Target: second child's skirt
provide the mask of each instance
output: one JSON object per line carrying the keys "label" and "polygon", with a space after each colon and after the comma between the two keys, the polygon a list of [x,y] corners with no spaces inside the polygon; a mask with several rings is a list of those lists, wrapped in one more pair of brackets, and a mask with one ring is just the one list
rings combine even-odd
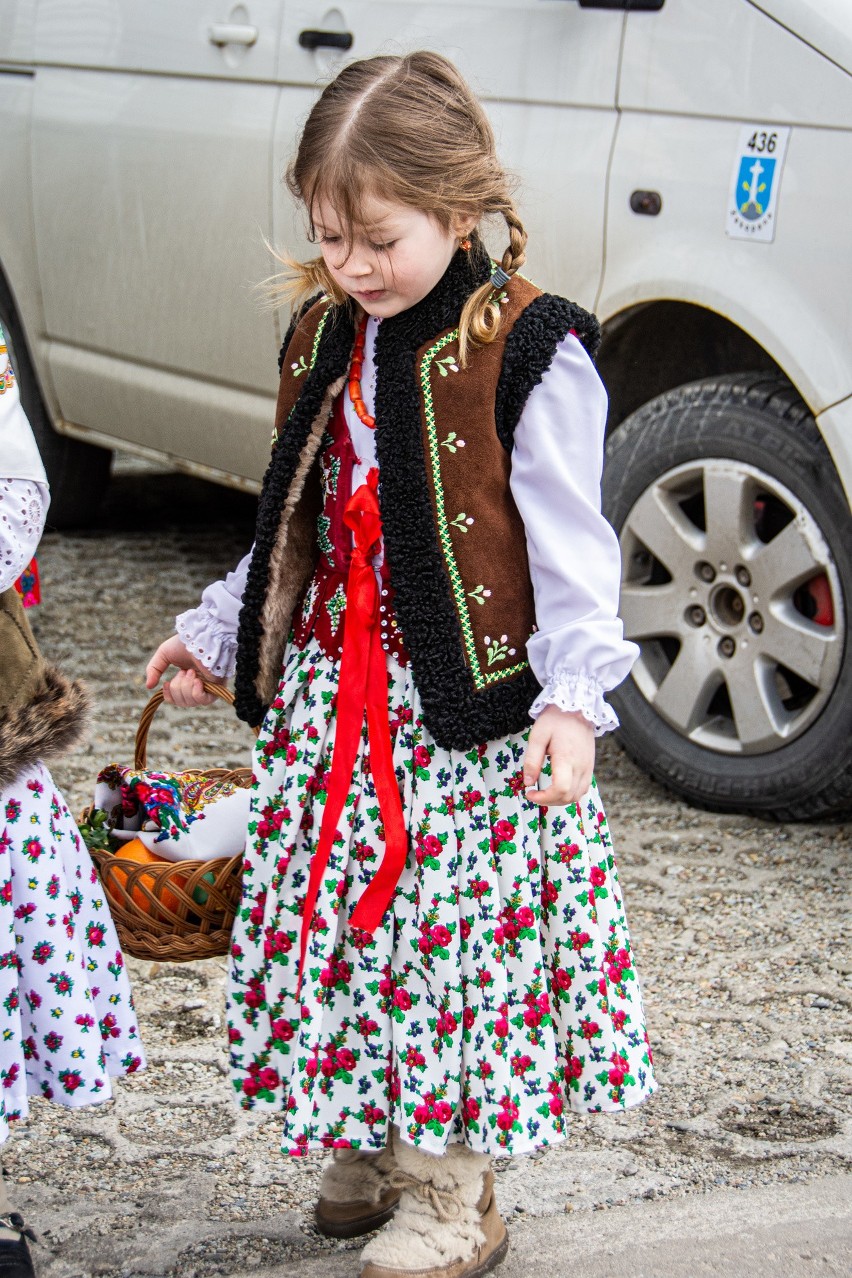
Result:
{"label": "second child's skirt", "polygon": [[110,1077],[135,1072],[145,1064],[128,977],[117,935],[97,873],[70,812],[45,765],[39,762],[23,770],[11,785],[0,791],[0,1144],[9,1136],[8,1122],[28,1116],[30,1096],[40,1096],[73,1108],[106,1101],[112,1096]]}
{"label": "second child's skirt", "polygon": [[246,1108],[284,1112],[283,1148],[292,1154],[337,1145],[380,1149],[394,1124],[409,1142],[436,1154],[458,1140],[490,1156],[517,1154],[567,1139],[569,1112],[620,1111],[647,1098],[655,1087],[640,995],[605,814],[594,782],[579,807],[541,809],[524,798],[521,770],[527,734],[519,734],[463,752],[439,748],[424,724],[411,670],[389,659],[389,698],[393,753],[410,841],[409,855],[392,903],[373,939],[347,925],[350,914],[380,862],[384,844],[364,733],[349,798],[318,897],[299,998],[297,988],[302,904],[319,835],[335,731],[335,700],[339,668],[311,638],[303,649],[288,645],[280,689],[257,740],[242,901],[233,936],[228,1006],[233,1085]]}

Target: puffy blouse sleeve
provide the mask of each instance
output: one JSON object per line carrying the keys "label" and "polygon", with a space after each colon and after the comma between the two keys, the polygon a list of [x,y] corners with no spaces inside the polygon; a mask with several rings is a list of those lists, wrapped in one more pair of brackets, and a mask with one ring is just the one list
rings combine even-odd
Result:
{"label": "puffy blouse sleeve", "polygon": [[0,591],[4,591],[14,584],[33,557],[42,533],[50,498],[46,477],[33,434],[20,402],[18,390],[3,336],[0,331]]}
{"label": "puffy blouse sleeve", "polygon": [[224,579],[213,583],[204,590],[199,606],[183,613],[176,618],[176,632],[189,651],[214,675],[225,678],[233,677],[236,663],[238,621],[251,557],[250,551]]}
{"label": "puffy blouse sleeve", "polygon": [[527,644],[530,664],[543,689],[529,711],[534,719],[548,705],[582,713],[600,735],[618,726],[618,719],[604,696],[625,678],[639,650],[625,638],[617,615],[620,584],[620,549],[616,535],[601,513],[600,487],[607,402],[606,392],[578,338],[570,335],[559,346],[549,370],[529,396],[515,431],[510,488],[525,525],[538,628]]}

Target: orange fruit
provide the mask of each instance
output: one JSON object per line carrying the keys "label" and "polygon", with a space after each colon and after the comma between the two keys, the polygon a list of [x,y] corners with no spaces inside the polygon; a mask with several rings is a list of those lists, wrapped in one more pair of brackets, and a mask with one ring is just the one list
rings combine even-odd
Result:
{"label": "orange fruit", "polygon": [[[121,845],[115,854],[116,860],[123,860],[139,864],[148,864],[160,866],[169,863],[150,852],[141,840],[134,839]],[[143,912],[150,913],[152,908],[151,903],[139,883],[143,882],[154,891],[155,876],[141,875],[131,892],[132,899]],[[176,910],[179,904],[178,898],[171,891],[165,890],[160,893],[158,898],[167,909]],[[175,879],[176,884],[181,884],[183,880]]]}

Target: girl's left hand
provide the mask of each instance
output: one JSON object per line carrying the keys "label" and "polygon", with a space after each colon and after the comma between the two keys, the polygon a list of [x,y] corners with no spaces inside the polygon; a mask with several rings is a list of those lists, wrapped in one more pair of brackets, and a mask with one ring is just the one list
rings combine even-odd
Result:
{"label": "girl's left hand", "polygon": [[[523,764],[523,774],[526,799],[544,806],[560,806],[579,801],[589,788],[593,774],[595,755],[595,738],[593,726],[578,712],[563,711],[551,704],[539,716],[531,728]],[[547,755],[551,760],[551,782],[545,790],[536,788]]]}

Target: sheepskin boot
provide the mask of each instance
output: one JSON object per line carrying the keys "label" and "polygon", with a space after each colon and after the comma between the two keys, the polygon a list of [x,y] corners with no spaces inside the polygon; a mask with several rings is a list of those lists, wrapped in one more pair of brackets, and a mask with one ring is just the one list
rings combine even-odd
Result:
{"label": "sheepskin boot", "polygon": [[494,1180],[488,1157],[474,1152],[459,1144],[450,1144],[445,1155],[432,1155],[399,1141],[396,1148],[397,1170],[392,1173],[390,1181],[403,1189],[396,1217],[382,1233],[368,1243],[362,1254],[361,1278],[480,1278],[502,1262],[508,1249],[508,1234],[497,1210],[493,1192]]}
{"label": "sheepskin boot", "polygon": [[315,1209],[315,1223],[322,1234],[337,1238],[356,1237],[380,1227],[393,1217],[402,1190],[391,1184],[390,1177],[395,1167],[393,1129],[390,1130],[386,1149],[375,1153],[343,1148],[333,1150],[333,1160],[324,1172],[320,1187],[320,1197]]}

